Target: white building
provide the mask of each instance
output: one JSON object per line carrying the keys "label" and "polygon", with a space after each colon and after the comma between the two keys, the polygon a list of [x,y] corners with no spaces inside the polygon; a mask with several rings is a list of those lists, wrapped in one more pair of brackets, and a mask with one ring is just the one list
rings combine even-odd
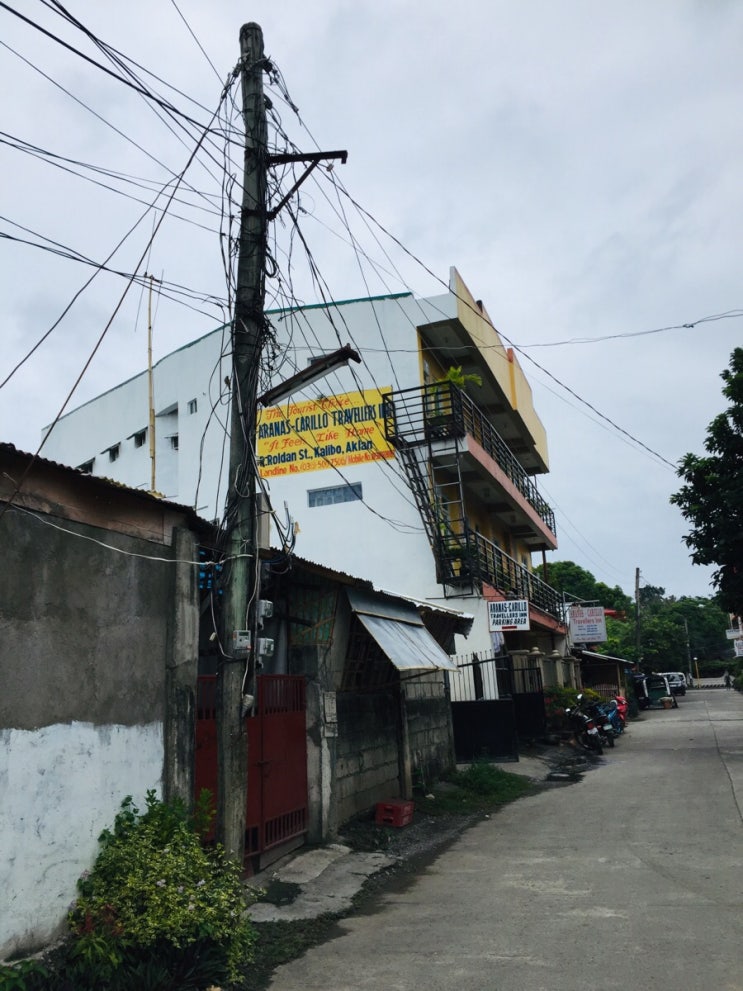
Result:
{"label": "white building", "polygon": [[[449,600],[448,606],[476,615],[473,631],[461,650],[489,652],[500,644],[490,634],[488,601],[528,600],[529,631],[506,634],[509,649],[562,653],[565,632],[559,595],[532,574],[532,554],[556,548],[554,517],[532,478],[548,470],[546,434],[533,406],[531,390],[513,351],[503,345],[487,314],[452,269],[449,293],[420,300],[407,293],[267,313],[283,361],[274,371],[275,382],[287,378],[313,357],[349,343],[362,356],[362,364],[341,368],[281,406],[262,411],[256,448],[260,470],[278,520],[290,516],[297,531],[296,553],[340,571],[364,576],[380,587],[418,599]],[[221,517],[227,487],[230,354],[230,330],[225,326],[164,357],[153,368],[156,457],[155,488],[167,498],[193,507],[205,518]],[[44,456],[137,487],[150,489],[150,456],[148,376],[145,371],[61,418],[46,442]],[[283,540],[272,533],[271,543],[280,547]]]}

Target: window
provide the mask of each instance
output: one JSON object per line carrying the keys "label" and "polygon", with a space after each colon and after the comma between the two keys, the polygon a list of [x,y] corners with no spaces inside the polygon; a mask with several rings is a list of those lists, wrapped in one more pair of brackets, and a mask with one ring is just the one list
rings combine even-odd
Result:
{"label": "window", "polygon": [[120,451],[120,444],[117,443],[109,448],[108,451],[109,462],[114,462],[119,459]]}
{"label": "window", "polygon": [[77,470],[83,473],[92,474],[94,466],[95,458],[88,461],[79,465]]}
{"label": "window", "polygon": [[145,443],[147,435],[147,429],[145,428],[133,434],[134,447],[137,448],[142,447]]}
{"label": "window", "polygon": [[337,504],[362,499],[362,487],[361,483],[353,483],[353,484],[310,490],[308,490],[308,504],[310,508]]}
{"label": "window", "polygon": [[170,445],[171,449],[177,451],[179,448],[179,434],[174,434],[176,435],[172,435],[168,438]]}
{"label": "window", "polygon": [[195,414],[198,408],[197,399],[195,398],[188,401],[187,406],[187,410],[189,414]]}

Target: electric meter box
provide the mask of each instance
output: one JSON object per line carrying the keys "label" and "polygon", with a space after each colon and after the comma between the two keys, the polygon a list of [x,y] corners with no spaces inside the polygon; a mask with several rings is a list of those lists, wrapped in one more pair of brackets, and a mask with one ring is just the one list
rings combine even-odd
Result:
{"label": "electric meter box", "polygon": [[234,657],[246,657],[250,651],[251,643],[251,634],[249,630],[234,630],[232,636],[232,653]]}
{"label": "electric meter box", "polygon": [[274,640],[269,638],[259,638],[257,641],[257,654],[263,657],[271,657],[274,653]]}

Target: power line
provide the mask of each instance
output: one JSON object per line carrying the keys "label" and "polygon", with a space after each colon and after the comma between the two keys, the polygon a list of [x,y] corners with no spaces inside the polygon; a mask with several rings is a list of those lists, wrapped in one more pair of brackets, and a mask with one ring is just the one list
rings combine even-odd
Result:
{"label": "power line", "polygon": [[[170,113],[180,117],[201,130],[205,130],[204,125],[175,107],[168,101],[158,97],[147,89],[108,68],[62,39],[36,22],[10,7],[4,0],[0,0],[0,8],[4,9],[61,46],[106,74],[127,86],[157,104]],[[93,40],[97,41],[92,34],[85,29],[82,24],[67,14],[67,19],[81,30]]]}
{"label": "power line", "polygon": [[[9,497],[0,515],[0,520],[21,489],[39,454],[60,418],[97,352],[123,303],[136,276],[132,275],[119,299],[109,319],[98,338],[82,369],[49,427],[18,482],[14,491]],[[205,129],[190,155],[175,186],[171,189],[165,209],[159,218],[135,268],[135,275],[149,252],[152,244],[167,214],[167,210],[174,197],[179,185],[193,161],[207,134],[208,129]],[[216,116],[226,96],[226,87],[220,98],[219,105],[212,118]]]}

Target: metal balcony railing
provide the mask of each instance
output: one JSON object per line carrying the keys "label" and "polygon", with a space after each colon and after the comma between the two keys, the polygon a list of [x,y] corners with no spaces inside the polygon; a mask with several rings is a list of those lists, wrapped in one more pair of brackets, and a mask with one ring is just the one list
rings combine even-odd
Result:
{"label": "metal balcony railing", "polygon": [[564,622],[564,609],[562,595],[529,570],[505,553],[494,543],[480,534],[465,527],[465,532],[439,540],[436,550],[442,566],[440,570],[450,576],[448,583],[451,587],[481,586],[484,581],[508,598],[525,599],[560,622]]}
{"label": "metal balcony railing", "polygon": [[498,432],[467,394],[451,382],[439,382],[423,386],[394,392],[385,396],[388,415],[385,422],[387,438],[393,446],[399,447],[401,443],[410,446],[433,440],[471,436],[496,462],[526,501],[535,511],[552,534],[556,533],[554,512],[538,491],[537,487]]}
{"label": "metal balcony railing", "polygon": [[468,538],[471,548],[471,555],[478,580],[486,582],[507,596],[528,600],[544,612],[563,622],[564,618],[563,600],[560,593],[505,553],[491,541],[479,534],[470,532]]}

